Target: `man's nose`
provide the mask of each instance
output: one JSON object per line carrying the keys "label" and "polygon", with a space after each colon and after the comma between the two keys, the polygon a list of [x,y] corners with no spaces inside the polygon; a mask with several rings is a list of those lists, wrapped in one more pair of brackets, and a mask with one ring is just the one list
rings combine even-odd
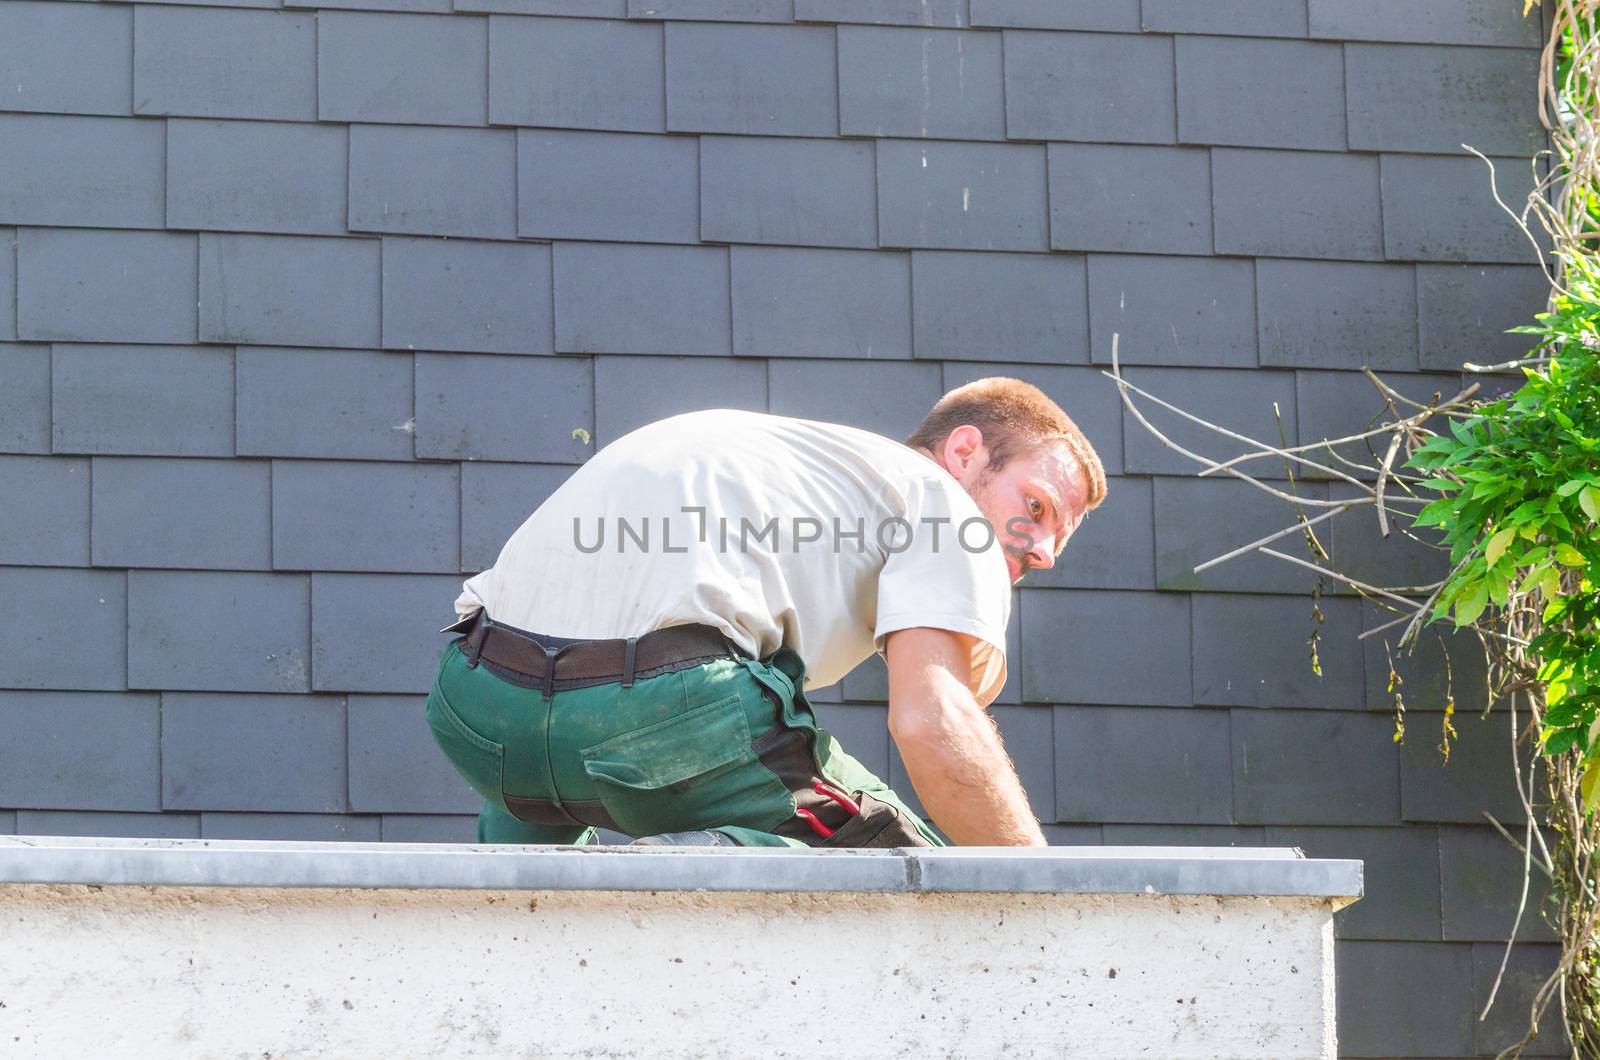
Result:
{"label": "man's nose", "polygon": [[1053,550],[1053,536],[1040,541],[1036,541],[1031,549],[1026,553],[1032,570],[1047,570],[1053,567],[1055,558]]}

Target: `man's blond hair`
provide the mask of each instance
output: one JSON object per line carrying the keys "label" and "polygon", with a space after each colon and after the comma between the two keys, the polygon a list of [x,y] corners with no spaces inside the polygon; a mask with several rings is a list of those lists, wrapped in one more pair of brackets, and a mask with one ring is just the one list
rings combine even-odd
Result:
{"label": "man's blond hair", "polygon": [[1103,466],[1095,450],[1071,418],[1037,387],[1013,377],[993,376],[978,379],[945,393],[904,444],[939,453],[952,431],[963,425],[977,427],[989,452],[988,472],[998,471],[1012,457],[1032,453],[1040,447],[1058,441],[1064,443],[1083,470],[1087,481],[1086,512],[1097,507],[1104,499],[1107,487]]}

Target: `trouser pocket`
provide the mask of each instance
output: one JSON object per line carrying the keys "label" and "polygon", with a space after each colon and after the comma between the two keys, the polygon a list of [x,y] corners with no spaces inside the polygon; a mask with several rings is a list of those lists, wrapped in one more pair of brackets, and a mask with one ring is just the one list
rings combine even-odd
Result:
{"label": "trouser pocket", "polygon": [[775,809],[788,804],[788,790],[762,765],[753,746],[743,698],[736,692],[668,719],[578,750],[585,773],[592,781],[600,801],[620,830],[634,836],[714,827],[720,825],[765,825]]}
{"label": "trouser pocket", "polygon": [[929,847],[933,845],[918,830],[909,817],[898,808],[865,792],[855,792],[852,796],[860,807],[860,812],[833,831],[833,835],[817,844],[822,847],[881,848],[904,847]]}

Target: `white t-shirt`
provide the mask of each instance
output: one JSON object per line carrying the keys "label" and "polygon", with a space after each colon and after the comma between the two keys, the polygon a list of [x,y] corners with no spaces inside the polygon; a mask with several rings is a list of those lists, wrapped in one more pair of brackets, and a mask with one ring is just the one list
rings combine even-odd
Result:
{"label": "white t-shirt", "polygon": [[974,635],[973,674],[980,675],[978,701],[987,707],[1006,680],[1005,637],[1011,606],[1009,571],[993,530],[961,483],[931,459],[897,441],[846,425],[720,408],[668,417],[619,437],[576,470],[509,538],[492,568],[467,580],[454,608],[462,616],[482,605],[494,620],[520,629],[560,637],[592,639],[627,637],[686,622],[715,626],[757,658],[791,647],[806,664],[808,689],[832,684],[883,645],[889,632],[924,625]]}

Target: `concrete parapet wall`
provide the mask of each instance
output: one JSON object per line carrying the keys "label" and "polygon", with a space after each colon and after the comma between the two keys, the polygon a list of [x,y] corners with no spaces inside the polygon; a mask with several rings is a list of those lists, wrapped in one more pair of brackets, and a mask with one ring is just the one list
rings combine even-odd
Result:
{"label": "concrete parapet wall", "polygon": [[[0,843],[0,1042],[26,1056],[164,1055],[169,1056],[887,1057],[988,1056],[1334,1057],[1333,911],[1360,893],[1360,863],[1296,859],[1287,851],[1108,849],[1090,855],[969,849],[916,858],[903,851],[762,854],[590,848],[474,847],[190,841],[75,840],[23,836]],[[119,864],[125,880],[227,875],[230,862],[272,883],[95,882]],[[482,888],[463,884],[486,866],[548,881],[542,887]],[[415,886],[339,886],[375,865],[413,873]],[[868,883],[861,872],[893,874],[920,863],[901,886]],[[15,882],[62,875],[64,852],[84,882]],[[1254,877],[1277,895],[1233,893]],[[295,885],[295,874],[320,865],[315,885]],[[830,889],[827,876],[855,879],[858,889]],[[1093,877],[1102,890],[1085,894],[1076,884]]]}

